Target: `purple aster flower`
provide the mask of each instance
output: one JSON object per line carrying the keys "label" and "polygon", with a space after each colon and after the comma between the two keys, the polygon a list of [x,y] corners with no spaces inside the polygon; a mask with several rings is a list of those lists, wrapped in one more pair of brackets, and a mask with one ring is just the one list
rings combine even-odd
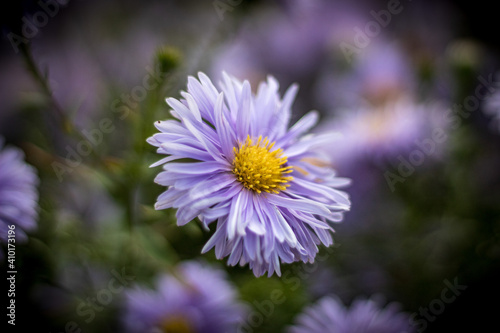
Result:
{"label": "purple aster flower", "polygon": [[299,78],[313,80],[317,73],[323,71],[326,63],[342,41],[351,41],[355,33],[352,27],[363,26],[369,18],[363,14],[370,11],[364,4],[358,2],[346,1],[310,0],[312,1],[286,1],[280,6],[271,6],[246,17],[237,33],[237,37],[222,45],[216,50],[217,54],[214,58],[212,74],[217,77],[223,69],[228,70],[235,75],[249,78],[266,73],[272,73],[282,81],[286,80],[295,81]]}
{"label": "purple aster flower", "polygon": [[[177,120],[157,121],[156,126],[161,132],[148,139],[149,143],[158,148],[158,153],[170,155],[152,166],[164,164],[164,171],[159,173],[155,180],[159,184],[169,188],[157,198],[156,209],[177,208],[177,225],[184,225],[198,216],[205,228],[214,221],[217,225],[215,232],[203,249],[203,253],[215,247],[216,258],[229,256],[228,265],[248,264],[256,276],[262,276],[267,270],[270,277],[275,271],[280,276],[280,262],[289,263],[296,261],[313,262],[320,243],[329,246],[333,242],[331,234],[333,230],[329,222],[342,221],[344,211],[351,207],[347,194],[335,188],[349,183],[348,179],[338,178],[336,174],[314,149],[318,145],[335,140],[336,134],[304,135],[317,121],[318,115],[315,111],[307,114],[289,129],[291,105],[297,91],[297,86],[289,87],[282,100],[278,93],[279,85],[273,77],[260,84],[256,94],[252,93],[249,81],[240,82],[224,73],[224,80],[219,91],[205,74],[199,73],[200,82],[191,76],[188,81],[188,92],[182,92],[183,100],[168,98],[167,102],[173,109],[172,114]],[[187,158],[196,162],[172,162]]]}
{"label": "purple aster flower", "polygon": [[406,93],[416,91],[417,82],[415,71],[406,51],[401,44],[382,39],[374,42],[354,58],[352,70],[341,73],[334,71],[323,71],[316,88],[318,99],[333,110],[340,108],[351,108],[366,102],[374,104],[380,104]]}
{"label": "purple aster flower", "polygon": [[[339,110],[338,114],[325,121],[319,129],[318,133],[334,131],[342,134],[342,139],[337,146],[327,145],[322,148],[329,152],[330,157],[338,165],[347,165],[349,169],[353,161],[358,161],[365,158],[376,160],[384,158],[394,158],[400,154],[408,152],[416,148],[416,141],[432,136],[432,131],[439,127],[446,131],[446,126],[442,120],[445,109],[443,103],[439,101],[417,102],[410,94],[403,94],[396,98],[388,100],[381,104],[373,104],[367,103],[355,109],[345,109]],[[442,147],[437,147],[434,155],[438,156],[438,151],[442,151]]]}
{"label": "purple aster flower", "polygon": [[0,137],[0,238],[2,242],[7,243],[9,226],[14,225],[16,243],[21,241],[25,241],[27,237],[25,233],[36,228],[37,208],[38,193],[36,187],[39,182],[35,169],[24,161],[24,154],[20,149],[12,147],[3,147],[3,139]]}
{"label": "purple aster flower", "polygon": [[177,332],[208,333],[235,332],[237,324],[241,322],[246,311],[246,305],[237,301],[235,288],[226,279],[225,272],[197,262],[182,262],[176,269],[174,274],[165,274],[160,276],[156,283],[156,290],[149,290],[138,286],[126,292],[126,307],[124,315],[124,328],[126,332]]}
{"label": "purple aster flower", "polygon": [[296,320],[296,324],[289,329],[288,333],[321,333],[325,332],[340,333],[401,333],[414,331],[410,326],[409,316],[400,310],[399,304],[393,302],[382,309],[381,300],[371,299],[357,299],[351,304],[350,308],[346,308],[337,297],[327,296],[321,299],[314,305],[307,308]]}

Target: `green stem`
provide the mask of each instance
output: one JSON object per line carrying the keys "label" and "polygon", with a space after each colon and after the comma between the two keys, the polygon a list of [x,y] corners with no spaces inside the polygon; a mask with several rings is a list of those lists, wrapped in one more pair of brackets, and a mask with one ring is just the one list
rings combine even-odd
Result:
{"label": "green stem", "polygon": [[31,73],[33,77],[41,89],[43,93],[49,100],[58,120],[61,124],[63,129],[67,132],[71,132],[73,127],[62,108],[54,97],[52,90],[49,85],[45,76],[41,72],[34,60],[29,44],[24,44],[21,48],[21,53],[28,69]]}
{"label": "green stem", "polygon": [[[62,129],[62,132],[73,137],[80,142],[88,140],[80,131],[76,130],[74,125],[71,120],[67,116],[67,114],[55,98],[52,90],[47,80],[46,74],[44,76],[34,59],[30,48],[28,44],[24,44],[21,48],[22,55],[28,69],[43,93],[49,102],[52,110],[54,111],[56,120],[58,124]],[[95,149],[91,149],[91,155],[94,159],[94,162],[98,162],[105,170],[107,167]]]}

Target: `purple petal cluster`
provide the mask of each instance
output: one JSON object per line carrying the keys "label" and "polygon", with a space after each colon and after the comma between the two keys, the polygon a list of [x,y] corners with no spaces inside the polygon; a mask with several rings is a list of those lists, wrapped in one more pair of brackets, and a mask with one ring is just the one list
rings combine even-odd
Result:
{"label": "purple petal cluster", "polygon": [[23,241],[27,238],[26,233],[35,229],[38,212],[38,194],[37,187],[39,180],[35,168],[25,162],[23,153],[20,149],[13,147],[3,147],[3,141],[0,137],[0,241],[7,243],[9,226],[14,226],[15,236],[16,242]]}
{"label": "purple petal cluster", "polygon": [[373,299],[356,299],[348,309],[343,304],[337,297],[325,296],[315,304],[305,309],[296,319],[296,324],[287,331],[290,333],[322,333],[326,332],[339,333],[409,333],[414,331],[410,324],[409,316],[405,313],[400,311],[399,305],[394,302],[382,308],[380,301]]}
{"label": "purple petal cluster", "polygon": [[349,179],[340,178],[315,148],[336,140],[336,134],[312,135],[305,134],[317,123],[318,113],[311,111],[290,127],[291,107],[298,88],[294,84],[280,98],[278,82],[272,77],[260,83],[254,94],[248,81],[240,81],[224,73],[219,91],[205,74],[199,73],[199,79],[188,77],[187,92],[181,92],[182,99],[167,98],[167,103],[172,109],[173,120],[158,121],[154,124],[160,132],[148,139],[149,143],[158,148],[157,153],[169,155],[151,166],[163,165],[163,171],[157,175],[155,182],[168,188],[157,200],[155,209],[177,208],[177,225],[184,225],[197,217],[207,230],[212,222],[216,227],[213,235],[204,247],[202,253],[214,248],[218,259],[228,256],[228,265],[248,265],[257,277],[267,272],[269,277],[275,272],[280,276],[280,263],[291,263],[296,261],[313,262],[320,243],[326,246],[333,244],[331,222],[339,222],[350,207],[348,195],[336,188],[349,184]]}
{"label": "purple petal cluster", "polygon": [[228,282],[224,271],[211,267],[207,264],[194,261],[186,261],[178,265],[172,274],[163,274],[157,279],[154,291],[140,286],[126,292],[126,307],[124,312],[123,321],[124,330],[131,333],[148,332],[180,332],[205,333],[236,332],[236,326],[242,321],[247,309],[243,303],[238,303],[236,289]]}

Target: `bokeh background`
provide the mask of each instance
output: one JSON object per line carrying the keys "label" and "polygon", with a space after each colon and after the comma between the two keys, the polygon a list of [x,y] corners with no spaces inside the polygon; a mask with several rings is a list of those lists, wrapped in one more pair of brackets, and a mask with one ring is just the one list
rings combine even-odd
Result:
{"label": "bokeh background", "polygon": [[[347,306],[358,297],[382,297],[386,303],[396,302],[410,315],[436,304],[450,281],[467,287],[437,315],[413,328],[428,332],[449,332],[468,327],[479,332],[495,326],[500,294],[500,108],[499,45],[495,9],[486,1],[244,1],[53,1],[50,8],[42,1],[18,1],[1,10],[3,39],[0,48],[0,135],[7,145],[23,150],[26,162],[35,167],[39,178],[37,227],[28,232],[28,239],[16,247],[16,333],[36,325],[38,331],[63,332],[68,321],[75,321],[83,332],[122,332],[124,293],[118,293],[89,321],[76,311],[80,304],[104,289],[114,272],[125,269],[137,285],[152,286],[155,278],[183,261],[202,259],[227,272],[228,279],[237,288],[238,296],[253,312],[277,289],[287,298],[251,330],[255,332],[283,332],[303,309],[325,295],[337,295]],[[300,89],[293,108],[295,121],[309,110],[319,110],[322,119],[314,132],[338,131],[344,139],[323,148],[340,175],[353,180],[347,189],[353,203],[343,222],[335,225],[335,246],[321,250],[316,264],[283,265],[283,276],[255,278],[248,267],[228,267],[211,252],[201,255],[201,249],[211,234],[194,222],[182,227],[176,226],[174,211],[154,211],[155,198],[164,190],[152,181],[159,169],[148,167],[160,158],[145,140],[155,132],[153,121],[168,118],[165,96],[180,97],[189,76],[203,71],[217,83],[223,70],[255,86],[269,74],[277,78],[282,92],[295,82]],[[81,144],[95,140],[89,151]],[[4,257],[1,272],[8,271]],[[33,25],[33,17],[38,17],[38,27]]]}

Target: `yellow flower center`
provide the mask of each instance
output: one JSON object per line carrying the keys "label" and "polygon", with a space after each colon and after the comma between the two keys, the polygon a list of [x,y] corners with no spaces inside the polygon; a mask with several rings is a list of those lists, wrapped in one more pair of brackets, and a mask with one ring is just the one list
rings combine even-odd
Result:
{"label": "yellow flower center", "polygon": [[290,176],[286,177],[284,175],[293,171],[291,166],[284,166],[287,162],[287,156],[282,156],[283,150],[279,149],[272,151],[271,150],[275,143],[270,143],[266,136],[263,140],[261,135],[255,143],[248,135],[244,144],[239,143],[239,147],[233,147],[234,153],[233,167],[232,171],[240,182],[248,189],[252,190],[260,194],[262,191],[270,193],[278,193],[285,190],[289,185],[285,184],[294,178]]}
{"label": "yellow flower center", "polygon": [[187,319],[180,317],[174,316],[176,317],[170,317],[162,321],[160,328],[161,332],[166,333],[192,333],[194,332],[189,323]]}

